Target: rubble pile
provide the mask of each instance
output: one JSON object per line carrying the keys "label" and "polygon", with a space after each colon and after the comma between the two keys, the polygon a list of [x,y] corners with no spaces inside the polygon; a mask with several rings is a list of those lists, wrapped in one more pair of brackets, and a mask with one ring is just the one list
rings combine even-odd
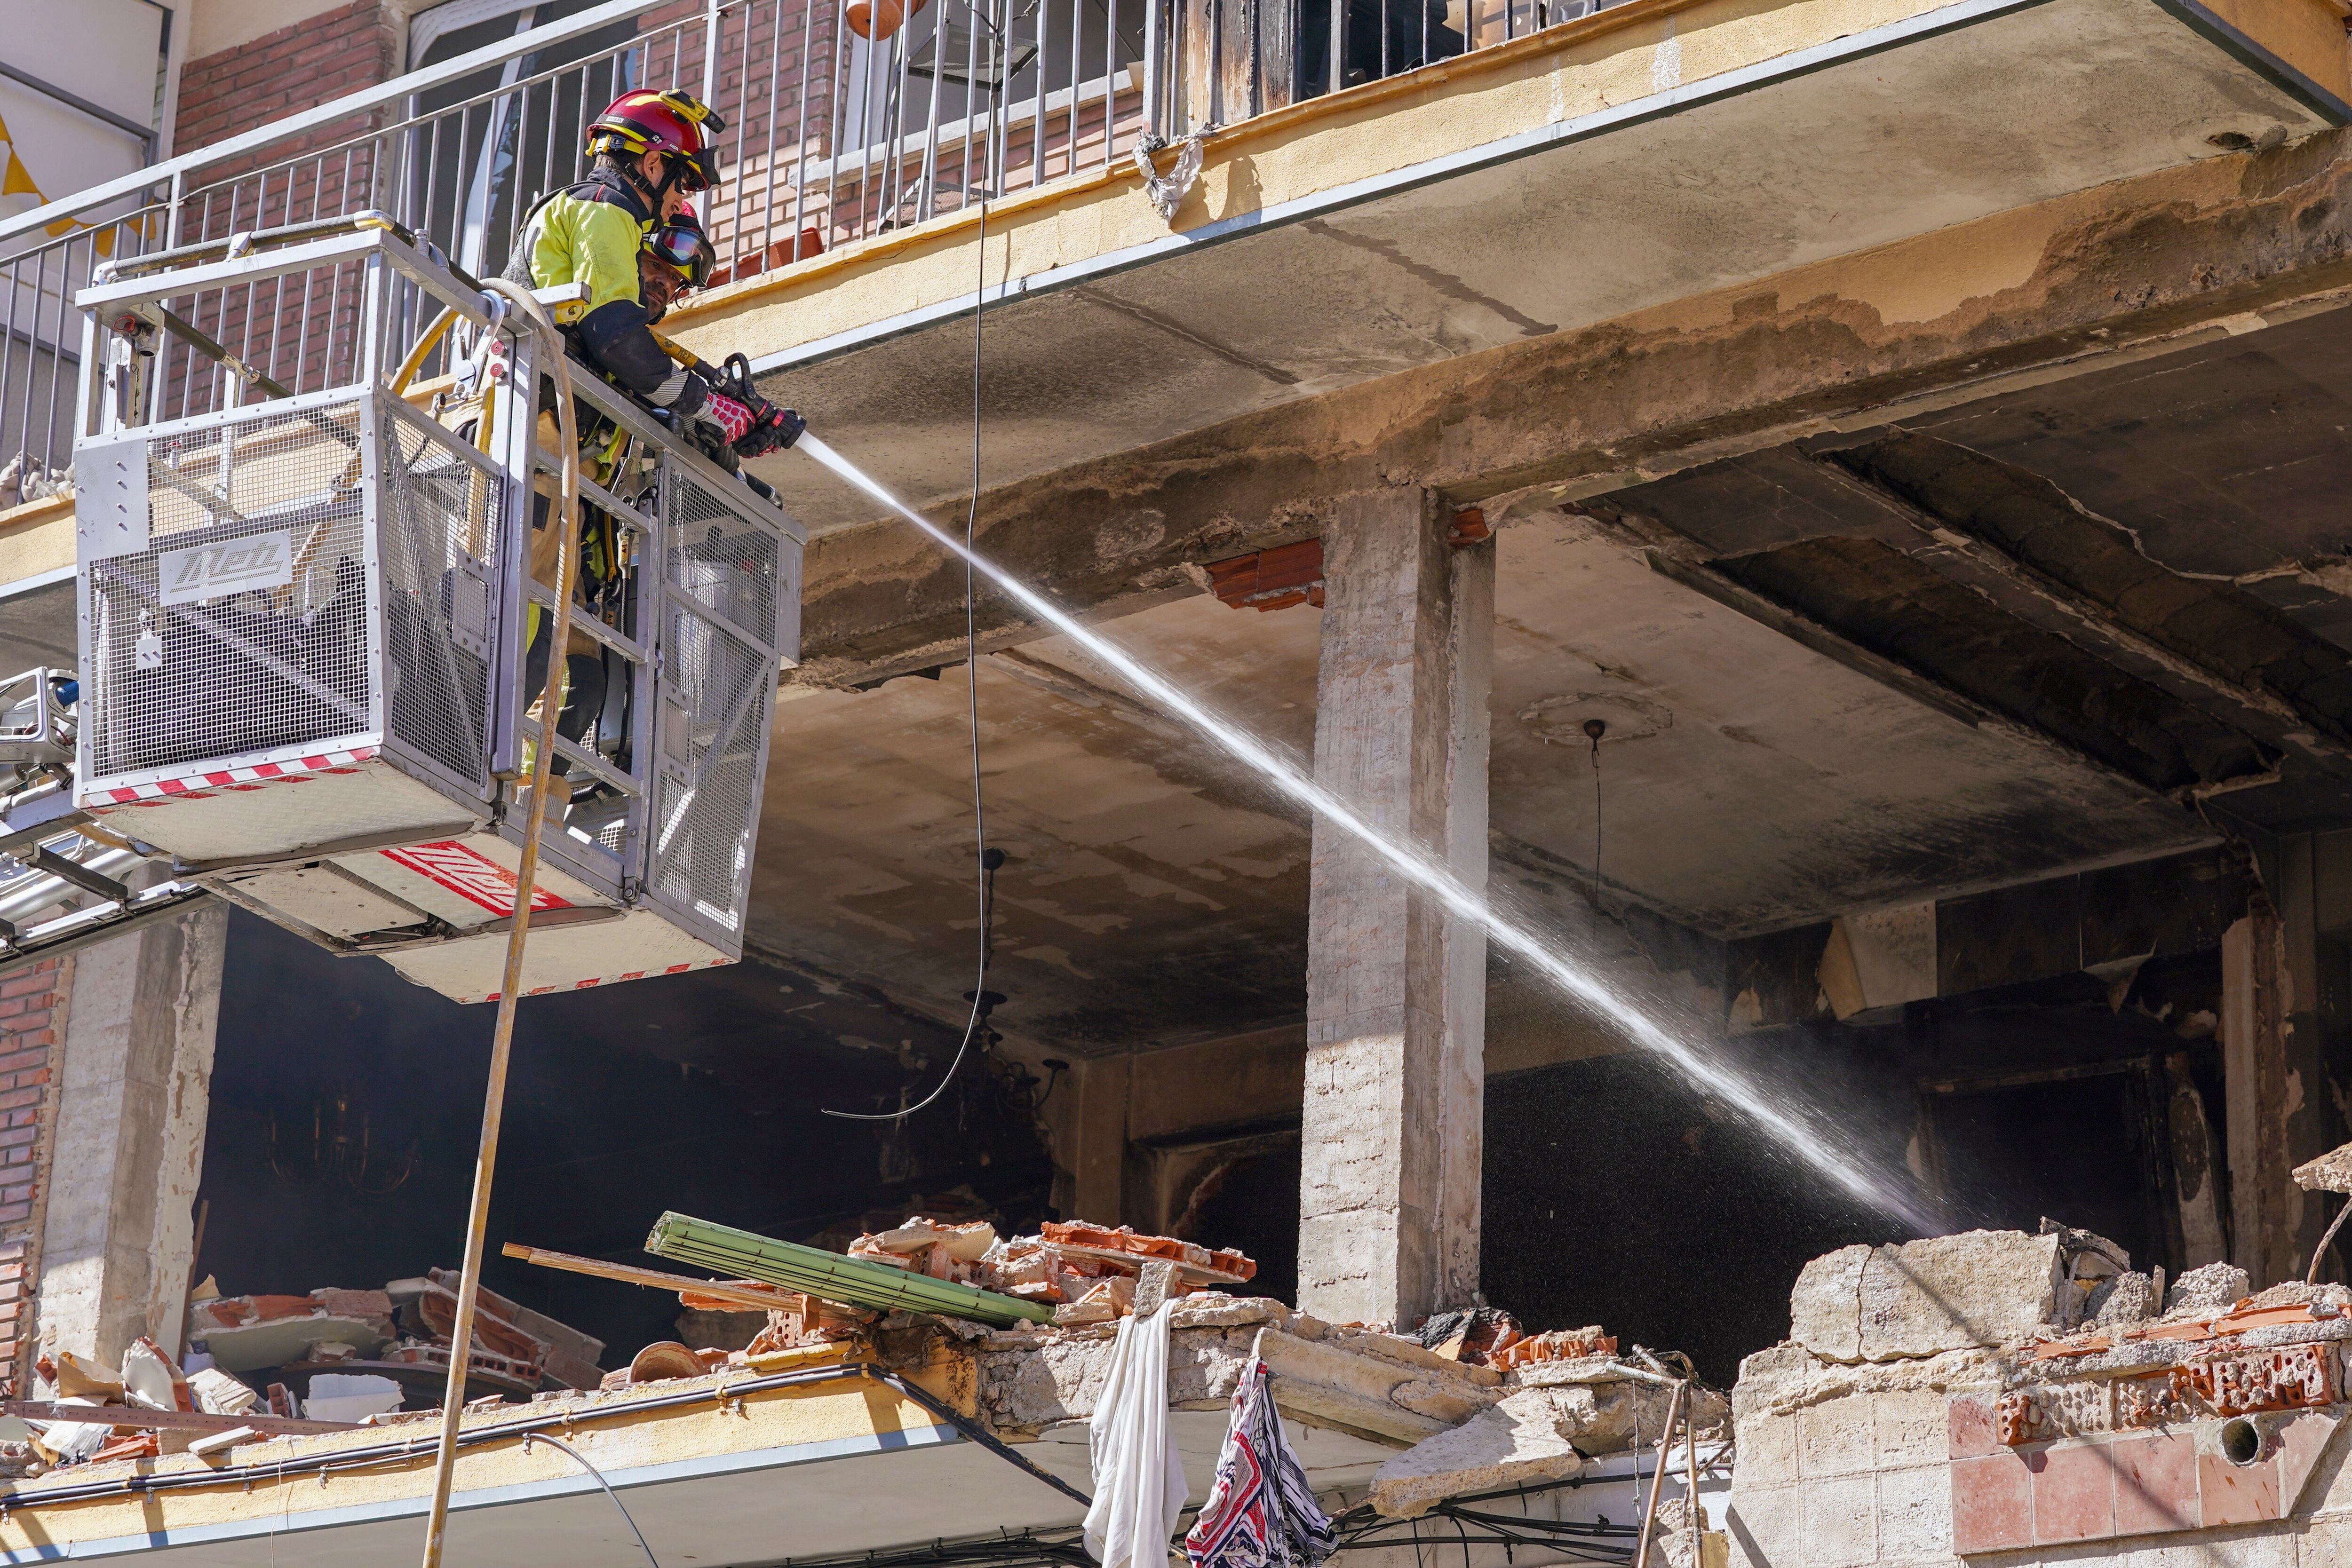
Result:
{"label": "rubble pile", "polygon": [[1058,1323],[1105,1322],[1131,1312],[1136,1281],[1143,1264],[1157,1260],[1177,1266],[1170,1295],[1246,1282],[1255,1275],[1256,1263],[1235,1250],[1213,1250],[1179,1239],[1075,1222],[1045,1222],[1038,1235],[1001,1239],[988,1221],[945,1224],[917,1215],[891,1229],[862,1235],[847,1249],[849,1257],[908,1269],[950,1282],[965,1283],[1055,1308]]}
{"label": "rubble pile", "polygon": [[[267,1396],[236,1377],[211,1367],[186,1372],[150,1337],[141,1336],[125,1349],[119,1372],[111,1372],[68,1351],[38,1356],[33,1364],[32,1400],[59,1407],[109,1407],[238,1416],[282,1402],[291,1414],[292,1396],[275,1384]],[[59,1465],[141,1458],[186,1450],[198,1433],[171,1429],[121,1432],[105,1421],[30,1420],[31,1442],[0,1446],[0,1475],[30,1477]]]}
{"label": "rubble pile", "polygon": [[[446,1377],[450,1360],[458,1281],[457,1271],[435,1269],[421,1277],[392,1281],[377,1291],[326,1287],[304,1295],[199,1296],[190,1307],[187,1334],[193,1363],[236,1375],[280,1369],[296,1376],[376,1375],[426,1394]],[[467,1378],[509,1394],[529,1395],[543,1387],[595,1387],[601,1383],[603,1343],[489,1291],[478,1291]]]}
{"label": "rubble pile", "polygon": [[[1213,1250],[1182,1239],[1076,1222],[1045,1222],[1037,1235],[1004,1239],[988,1220],[949,1222],[917,1214],[888,1228],[861,1233],[848,1244],[846,1256],[1054,1307],[1056,1326],[1103,1324],[1131,1313],[1142,1267],[1162,1261],[1172,1270],[1169,1297],[1224,1294],[1218,1286],[1244,1284],[1257,1271],[1255,1261],[1234,1250]],[[694,1371],[671,1356],[605,1375],[601,1386],[617,1388],[730,1364],[739,1365],[773,1353],[846,1341],[909,1326],[917,1320],[906,1312],[878,1313],[749,1281],[726,1281],[727,1297],[680,1289],[681,1334],[701,1342],[689,1350],[684,1338],[673,1346],[702,1360]],[[740,1345],[719,1343],[735,1336],[729,1325],[750,1316],[739,1295],[747,1290],[774,1296],[764,1323]]]}
{"label": "rubble pile", "polygon": [[1965,1554],[2284,1520],[2294,1515],[2346,1406],[2346,1343],[2352,1341],[2352,1290],[2292,1281],[2252,1294],[2244,1270],[2216,1262],[2166,1283],[2161,1270],[2135,1270],[2125,1249],[2091,1233],[2044,1221],[2042,1233],[1977,1231],[1887,1247],[1845,1249],[1809,1263],[1793,1293],[1791,1339],[1745,1361],[1734,1396],[1741,1452],[1732,1502],[1768,1562],[1797,1561],[1802,1542],[1777,1534],[1804,1513],[1803,1490],[1815,1483],[1800,1452],[1828,1451],[1848,1429],[1874,1458],[1879,1498],[1949,1495],[1941,1543],[1919,1536],[1920,1520],[1884,1501],[1879,1537]]}

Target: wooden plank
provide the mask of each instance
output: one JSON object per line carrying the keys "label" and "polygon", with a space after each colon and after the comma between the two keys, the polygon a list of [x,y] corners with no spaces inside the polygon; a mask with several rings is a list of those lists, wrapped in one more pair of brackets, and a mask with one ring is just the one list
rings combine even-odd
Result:
{"label": "wooden plank", "polygon": [[729,1302],[747,1310],[784,1310],[795,1304],[796,1293],[760,1284],[703,1279],[544,1249],[509,1242],[501,1249],[505,1255],[541,1266],[667,1291],[688,1292]]}
{"label": "wooden plank", "polygon": [[258,1414],[227,1415],[202,1412],[152,1410],[141,1407],[109,1406],[82,1406],[34,1401],[0,1401],[0,1414],[29,1420],[107,1425],[119,1429],[178,1429],[215,1432],[246,1427],[262,1436],[317,1434],[363,1429],[358,1424],[296,1419]]}

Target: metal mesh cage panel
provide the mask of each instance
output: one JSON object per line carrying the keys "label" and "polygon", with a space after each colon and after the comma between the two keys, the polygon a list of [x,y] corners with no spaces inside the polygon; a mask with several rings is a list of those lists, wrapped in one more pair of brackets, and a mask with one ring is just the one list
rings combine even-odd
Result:
{"label": "metal mesh cage panel", "polygon": [[777,632],[780,542],[771,530],[746,521],[678,465],[669,465],[665,483],[671,528],[665,579],[672,587],[772,648]]}
{"label": "metal mesh cage panel", "polygon": [[102,777],[317,744],[375,729],[367,627],[369,588],[363,516],[361,408],[356,404],[270,415],[156,438],[146,443],[151,548],[89,566],[90,740],[93,773]]}
{"label": "metal mesh cage panel", "polygon": [[380,402],[383,481],[378,493],[379,557],[383,580],[385,712],[389,734],[456,776],[487,791],[489,581],[499,523],[500,488],[488,461],[395,400]]}
{"label": "metal mesh cage panel", "polygon": [[772,656],[675,603],[668,610],[653,803],[649,891],[682,911],[689,911],[731,933],[739,933],[751,873],[764,744],[772,705],[774,669]]}

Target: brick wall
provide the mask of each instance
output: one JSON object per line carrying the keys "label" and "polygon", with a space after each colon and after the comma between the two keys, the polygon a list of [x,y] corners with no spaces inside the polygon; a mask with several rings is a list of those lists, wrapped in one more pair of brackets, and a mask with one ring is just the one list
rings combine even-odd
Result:
{"label": "brick wall", "polygon": [[26,1385],[24,1373],[31,1348],[30,1299],[37,1280],[41,1173],[45,1161],[45,1121],[52,1113],[52,1058],[60,1030],[71,968],[69,959],[51,959],[0,978],[0,1378],[12,1392]]}
{"label": "brick wall", "polygon": [[[389,79],[396,71],[403,35],[399,20],[376,0],[354,0],[255,40],[185,64],[183,69],[175,144],[178,152],[195,151],[248,128]],[[357,123],[320,132],[307,145],[323,145],[362,128]]]}
{"label": "brick wall", "polygon": [[[175,142],[178,152],[198,151],[248,130],[394,78],[401,55],[404,25],[380,0],[352,0],[259,38],[187,63],[183,69]],[[301,153],[329,150],[372,128],[366,117],[352,117],[270,146],[261,157],[205,169],[205,192],[190,193],[178,217],[183,243],[373,206],[373,158],[368,147],[303,161]],[[345,378],[359,324],[358,270],[350,267],[200,297],[189,309],[195,324],[248,361],[300,392]],[[175,353],[164,411],[167,416],[215,407],[224,390],[221,372]]]}

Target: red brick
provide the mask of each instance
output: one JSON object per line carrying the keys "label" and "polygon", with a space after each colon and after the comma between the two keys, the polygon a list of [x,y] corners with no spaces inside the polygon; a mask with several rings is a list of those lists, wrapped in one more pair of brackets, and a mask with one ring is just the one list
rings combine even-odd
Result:
{"label": "red brick", "polygon": [[52,989],[52,980],[48,975],[38,972],[14,976],[0,981],[0,998],[28,996],[48,992]]}
{"label": "red brick", "polygon": [[[47,1067],[48,1060],[46,1049],[20,1049],[5,1055],[0,1055],[0,1072],[7,1072],[26,1069],[36,1069]],[[13,1042],[22,1047],[26,1043],[20,1040]]]}

